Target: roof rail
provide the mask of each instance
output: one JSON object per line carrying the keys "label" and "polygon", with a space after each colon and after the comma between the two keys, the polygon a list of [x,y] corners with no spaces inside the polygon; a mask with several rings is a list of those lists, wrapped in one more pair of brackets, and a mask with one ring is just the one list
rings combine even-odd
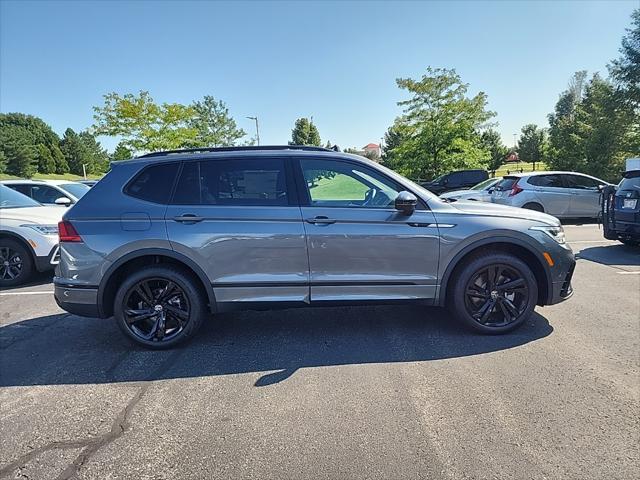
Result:
{"label": "roof rail", "polygon": [[340,151],[337,146],[333,146],[331,149],[322,147],[299,145],[271,145],[267,146],[244,146],[222,147],[204,147],[181,149],[160,151],[148,153],[135,158],[145,158],[163,156],[174,154],[194,153],[217,152],[244,151],[257,151],[266,150],[270,151],[285,150],[321,151],[327,152],[332,151]]}

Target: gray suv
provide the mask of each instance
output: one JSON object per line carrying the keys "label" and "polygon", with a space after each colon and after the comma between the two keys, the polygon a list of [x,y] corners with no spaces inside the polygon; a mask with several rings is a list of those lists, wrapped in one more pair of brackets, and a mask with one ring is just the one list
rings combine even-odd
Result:
{"label": "gray suv", "polygon": [[427,305],[448,306],[457,318],[480,333],[504,333],[526,322],[536,305],[551,305],[570,297],[575,260],[558,219],[542,213],[474,202],[447,203],[411,181],[365,158],[316,147],[287,146],[204,149],[160,152],[113,164],[111,171],[65,214],[59,226],[61,258],[55,276],[55,299],[62,308],[74,314],[106,318],[113,316],[129,339],[151,348],[166,348],[192,337],[210,314],[237,308],[267,308],[339,304],[415,302]]}

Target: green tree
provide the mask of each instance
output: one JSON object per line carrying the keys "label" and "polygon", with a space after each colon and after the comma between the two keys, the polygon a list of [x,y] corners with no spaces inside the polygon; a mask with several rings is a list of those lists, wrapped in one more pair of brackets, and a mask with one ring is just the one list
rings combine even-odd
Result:
{"label": "green tree", "polygon": [[194,115],[189,122],[189,126],[195,130],[197,134],[189,146],[196,147],[207,147],[230,146],[236,145],[238,140],[246,135],[245,131],[238,127],[235,121],[231,116],[225,102],[216,100],[213,96],[205,96],[202,101],[197,101],[192,104]]}
{"label": "green tree", "polygon": [[610,64],[609,69],[611,75],[617,86],[621,88],[625,100],[630,103],[637,110],[640,106],[640,9],[635,9],[631,16],[632,22],[631,28],[627,29],[627,33],[622,40],[622,45],[620,49],[621,57],[615,60]]}
{"label": "green tree", "polygon": [[611,181],[616,181],[623,168],[624,159],[637,153],[637,143],[638,121],[633,109],[621,105],[618,94],[612,83],[595,74],[585,85],[582,98],[578,99],[568,90],[561,95],[554,113],[549,116],[549,147],[548,163],[552,168],[560,170],[571,170],[589,174]]}
{"label": "green tree", "polygon": [[55,165],[55,174],[64,174],[69,172],[69,166],[65,157],[60,148],[59,144],[53,146],[51,150]]}
{"label": "green tree", "polygon": [[121,136],[123,145],[135,152],[147,152],[187,147],[195,143],[198,131],[190,125],[195,115],[194,106],[187,106],[176,103],[168,103],[156,104],[148,91],[140,91],[138,95],[129,93],[121,95],[114,92],[104,95],[104,105],[94,107],[94,120],[93,131],[94,135]]}
{"label": "green tree", "polygon": [[6,173],[25,178],[31,178],[37,171],[38,162],[37,159],[37,149],[35,145],[31,144],[17,131],[6,133],[2,139],[3,153],[6,157]]}
{"label": "green tree", "polygon": [[418,80],[397,78],[397,85],[410,94],[410,99],[399,102],[404,108],[403,115],[396,120],[395,125],[403,137],[401,144],[393,149],[389,166],[414,179],[431,178],[439,174],[453,169],[486,166],[486,153],[481,144],[480,132],[495,114],[487,109],[487,98],[483,91],[472,97],[467,96],[468,84],[463,83],[455,70],[428,68],[427,73]]}
{"label": "green tree", "polygon": [[[20,113],[7,113],[5,114],[0,114],[0,149],[7,160],[8,164],[15,165],[19,164],[24,160],[24,156],[20,159],[12,160],[11,155],[22,150],[10,149],[6,146],[11,142],[15,145],[19,144],[27,146],[36,157],[38,165],[43,173],[50,173],[50,167],[49,156],[53,157],[54,163],[58,152],[58,148],[59,138],[49,125],[37,117]],[[42,146],[50,152],[46,153],[39,147]]]}
{"label": "green tree", "polygon": [[0,151],[0,174],[5,173],[6,171],[7,164],[6,157],[3,151]]}
{"label": "green tree", "polygon": [[518,153],[521,161],[533,163],[533,170],[536,170],[536,163],[543,162],[547,148],[547,135],[545,130],[537,127],[535,124],[527,124],[521,130],[521,135],[518,144]]}
{"label": "green tree", "polygon": [[130,149],[125,146],[121,141],[117,145],[114,151],[111,155],[111,160],[114,161],[126,160],[131,159],[133,155]]}
{"label": "green tree", "polygon": [[67,128],[62,139],[60,147],[68,165],[71,173],[78,175],[83,175],[83,164],[87,166],[90,162],[90,155],[85,144],[79,135],[72,128]]}
{"label": "green tree", "polygon": [[292,131],[292,140],[288,143],[291,145],[300,145],[321,146],[321,140],[319,132],[316,126],[308,119],[303,117],[296,120],[294,128]]}
{"label": "green tree", "polygon": [[486,153],[487,157],[487,167],[489,170],[494,172],[502,166],[509,152],[508,148],[503,143],[500,134],[496,130],[488,129],[481,134],[480,140],[482,147]]}
{"label": "green tree", "polygon": [[86,131],[82,131],[79,135],[80,139],[84,145],[87,153],[86,164],[86,170],[87,174],[94,174],[103,173],[109,168],[109,156],[107,152],[90,132]]}
{"label": "green tree", "polygon": [[36,147],[38,167],[38,171],[41,173],[54,173],[56,168],[56,164],[50,149],[43,144],[38,144]]}

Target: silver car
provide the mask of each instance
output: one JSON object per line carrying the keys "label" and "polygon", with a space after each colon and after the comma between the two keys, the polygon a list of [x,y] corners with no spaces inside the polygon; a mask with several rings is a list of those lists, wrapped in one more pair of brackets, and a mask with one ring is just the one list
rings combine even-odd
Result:
{"label": "silver car", "polygon": [[69,313],[115,319],[127,337],[150,348],[165,348],[192,337],[209,315],[231,309],[272,308],[341,304],[414,303],[449,307],[456,318],[480,333],[504,333],[526,322],[536,305],[555,304],[569,297],[575,261],[558,220],[546,214],[477,202],[446,202],[389,169],[358,156],[315,147],[266,147],[262,146],[161,152],[114,164],[110,172],[66,212],[59,228],[61,257],[54,281],[55,300]]}
{"label": "silver car", "polygon": [[495,187],[491,196],[491,201],[499,204],[528,209],[546,213],[559,218],[577,218],[581,217],[596,218],[600,211],[599,203],[600,195],[599,186],[610,185],[605,181],[588,175],[572,172],[533,172],[506,176]]}
{"label": "silver car", "polygon": [[496,178],[491,178],[483,181],[466,190],[456,190],[442,194],[440,198],[447,200],[467,200],[491,202],[491,195],[494,189],[495,185],[501,181],[503,177],[498,177]]}

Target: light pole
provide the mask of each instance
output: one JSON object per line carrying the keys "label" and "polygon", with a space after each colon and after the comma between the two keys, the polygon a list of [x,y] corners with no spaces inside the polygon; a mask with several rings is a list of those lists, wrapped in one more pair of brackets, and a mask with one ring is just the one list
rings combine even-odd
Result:
{"label": "light pole", "polygon": [[260,145],[259,128],[258,117],[256,116],[248,116],[245,118],[256,121],[255,122],[256,128],[256,135],[257,143],[258,147]]}

